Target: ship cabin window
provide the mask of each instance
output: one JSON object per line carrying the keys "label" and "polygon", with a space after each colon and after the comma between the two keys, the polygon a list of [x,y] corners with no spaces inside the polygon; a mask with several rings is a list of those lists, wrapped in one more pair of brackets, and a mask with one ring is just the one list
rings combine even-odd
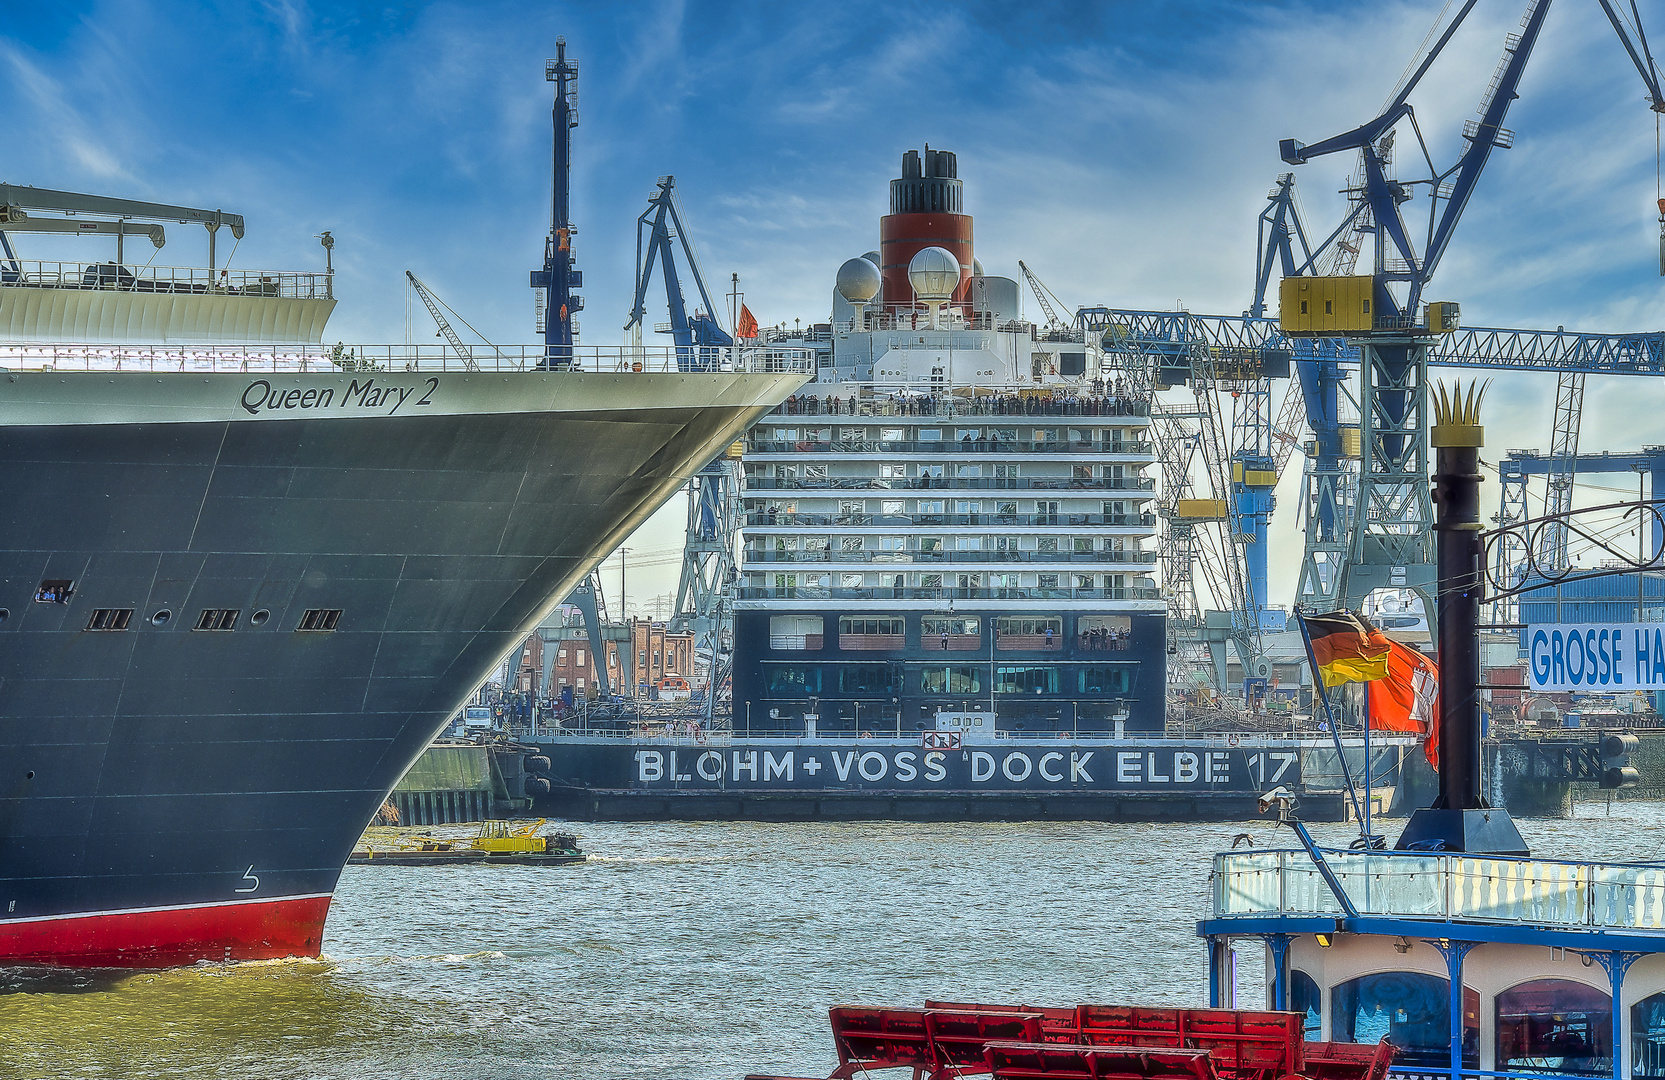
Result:
{"label": "ship cabin window", "polygon": [[[1322,1042],[1321,992],[1316,982],[1310,975],[1298,969],[1291,969],[1289,979],[1289,1010],[1303,1014],[1303,1037],[1308,1042]],[[1275,1009],[1275,1002],[1268,1006]]]}
{"label": "ship cabin window", "polygon": [[973,651],[980,647],[980,618],[975,616],[967,617],[952,616],[942,617],[925,616],[921,620],[921,645],[924,650],[951,651]]}
{"label": "ship cabin window", "polygon": [[881,502],[881,513],[885,515],[901,515],[905,514],[904,503],[902,500],[886,500]]}
{"label": "ship cabin window", "polygon": [[994,690],[999,694],[1056,694],[1058,690],[1058,669],[1054,666],[997,667]]}
{"label": "ship cabin window", "polygon": [[1087,536],[1079,536],[1073,538],[1073,543],[1072,550],[1074,554],[1083,555],[1091,555],[1094,550],[1094,546],[1093,537]]}
{"label": "ship cabin window", "polygon": [[940,428],[920,428],[918,432],[918,441],[925,442],[938,442],[942,440],[942,432]]}
{"label": "ship cabin window", "polygon": [[[1399,1050],[1395,1062],[1396,1067],[1449,1067],[1450,1052],[1448,979],[1418,972],[1392,971],[1360,976],[1331,988],[1331,1037],[1334,1041],[1373,1044],[1386,1036]],[[1479,1018],[1479,992],[1464,988],[1463,1064],[1478,1068]]]}
{"label": "ship cabin window", "polygon": [[296,630],[314,632],[332,632],[336,629],[343,609],[308,609],[304,614]]}
{"label": "ship cabin window", "polygon": [[85,629],[91,631],[124,631],[128,629],[135,609],[95,609]]}
{"label": "ship cabin window", "polygon": [[902,616],[844,616],[839,619],[839,649],[867,651],[900,649],[904,647],[905,624]]}
{"label": "ship cabin window", "polygon": [[1610,995],[1596,988],[1567,979],[1540,979],[1521,984],[1496,995],[1496,1069],[1503,1072],[1603,1076],[1612,1075],[1612,1012]]}
{"label": "ship cabin window", "polygon": [[884,664],[857,664],[842,666],[839,671],[839,691],[848,694],[895,694],[901,691],[902,668]]}
{"label": "ship cabin window", "polygon": [[1079,668],[1078,681],[1079,691],[1083,694],[1126,695],[1132,692],[1137,664],[1093,664]]}
{"label": "ship cabin window", "polygon": [[1054,554],[1058,552],[1058,537],[1052,536],[1041,536],[1036,539],[1036,548],[1037,552]]}
{"label": "ship cabin window", "polygon": [[1081,650],[1094,652],[1109,651],[1123,651],[1130,647],[1132,634],[1132,619],[1126,616],[1082,616],[1077,621],[1078,646]]}
{"label": "ship cabin window", "polygon": [[829,477],[828,466],[825,464],[805,464],[803,474],[806,479],[825,479]]}
{"label": "ship cabin window", "polygon": [[63,604],[67,603],[73,591],[73,581],[66,579],[53,579],[42,581],[35,595],[35,603],[52,603]]}
{"label": "ship cabin window", "polygon": [[202,609],[194,629],[201,631],[229,631],[234,630],[241,609]]}
{"label": "ship cabin window", "polygon": [[921,670],[921,692],[927,694],[962,695],[982,694],[985,690],[981,680],[983,671],[981,667],[957,666],[953,667],[926,667]]}
{"label": "ship cabin window", "polygon": [[817,665],[783,664],[765,663],[763,667],[766,683],[766,691],[769,695],[779,697],[799,697],[821,693],[821,668]]}
{"label": "ship cabin window", "polygon": [[824,619],[820,616],[796,615],[770,616],[769,629],[769,645],[772,650],[800,651],[819,650],[823,647]]}
{"label": "ship cabin window", "polygon": [[997,619],[995,626],[997,647],[1004,651],[1017,650],[1054,649],[1060,646],[1062,634],[1062,619],[1057,617],[1023,616],[1005,616]]}
{"label": "ship cabin window", "polygon": [[902,428],[881,428],[880,435],[881,442],[906,442],[906,429]]}

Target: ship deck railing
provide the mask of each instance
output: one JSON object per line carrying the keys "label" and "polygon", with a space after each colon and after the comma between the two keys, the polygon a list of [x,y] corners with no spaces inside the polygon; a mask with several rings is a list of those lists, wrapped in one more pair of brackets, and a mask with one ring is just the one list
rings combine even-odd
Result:
{"label": "ship deck railing", "polygon": [[[1359,915],[1416,920],[1515,924],[1589,930],[1665,930],[1665,863],[1597,863],[1455,853],[1324,851],[1320,853]],[[1216,854],[1212,882],[1212,903],[1214,918],[1286,916],[1343,916],[1343,909],[1306,850],[1290,849]]]}
{"label": "ship deck railing", "polygon": [[976,453],[1069,454],[1118,454],[1148,456],[1154,455],[1154,444],[1146,441],[1040,441],[989,438],[985,439],[952,439],[929,441],[842,439],[834,441],[795,441],[748,439],[747,454],[776,454],[927,453],[932,454],[960,452]]}
{"label": "ship deck railing", "polygon": [[0,287],[111,292],[218,295],[297,299],[332,299],[332,277],[328,273],[162,266],[6,259],[0,261]]}
{"label": "ship deck railing", "polygon": [[769,477],[747,476],[745,484],[747,490],[996,490],[1154,492],[1155,478],[1134,475],[1121,477],[929,477],[901,477],[891,478],[864,476],[790,477]]}
{"label": "ship deck railing", "polygon": [[789,551],[747,551],[743,557],[746,563],[781,563],[810,564],[831,563],[932,564],[1003,563],[1090,566],[1099,564],[1134,565],[1156,565],[1158,552],[1151,550],[1098,550],[1090,552],[1044,552],[1029,550],[958,550],[842,551],[829,549]]}
{"label": "ship deck railing", "polygon": [[967,397],[929,387],[895,387],[849,384],[845,394],[834,393],[824,396],[811,394],[794,396],[778,407],[770,416],[1001,417],[1106,417],[1149,418],[1149,403],[1110,391],[1097,395],[1059,387],[1062,396],[1037,396],[1026,388],[1024,394],[1005,388],[966,388]]}
{"label": "ship deck railing", "polygon": [[[808,735],[800,728],[747,726],[743,717],[735,720],[733,728],[687,730],[685,725],[597,720],[587,725],[581,715],[569,716],[557,723],[540,725],[536,738],[581,737],[614,740],[638,740],[682,746],[725,745],[737,740],[788,741],[815,745],[854,740],[866,747],[921,748],[925,729],[905,729],[897,735],[893,715],[890,725],[863,723],[859,729],[820,727],[817,735]],[[1223,749],[1280,749],[1293,746],[1308,750],[1333,751],[1333,737],[1319,733],[1238,733],[1130,732],[1121,737],[1108,730],[1042,730],[1010,731],[1002,729],[990,735],[963,738],[966,751],[1011,743],[1059,742],[1087,744],[1093,746],[1158,747],[1178,745]],[[1372,747],[1387,745],[1415,746],[1417,738],[1376,731],[1371,738]],[[1342,742],[1347,749],[1362,749],[1363,739],[1345,735]],[[946,729],[931,735],[959,733]]]}
{"label": "ship deck railing", "polygon": [[1079,526],[1084,525],[1140,527],[1154,527],[1158,521],[1155,514],[1115,514],[1055,513],[1049,514],[985,513],[919,513],[915,514],[857,513],[816,514],[758,508],[748,511],[745,521],[747,526],[836,526],[884,528],[941,525],[1044,526]]}
{"label": "ship deck railing", "polygon": [[1158,587],[1082,588],[1028,586],[959,587],[955,586],[821,586],[803,585],[783,587],[744,585],[737,589],[737,600],[795,599],[800,600],[830,599],[911,600],[1036,600],[1047,599],[1070,600],[1161,600],[1162,594]]}
{"label": "ship deck railing", "polygon": [[169,345],[0,343],[0,368],[13,370],[177,372],[182,373],[331,373],[358,374],[454,371],[520,372],[543,370],[616,373],[761,372],[784,373],[814,371],[814,354],[806,350],[608,346],[566,346],[553,353],[543,344],[511,346],[466,346],[461,354],[445,344],[353,345]]}

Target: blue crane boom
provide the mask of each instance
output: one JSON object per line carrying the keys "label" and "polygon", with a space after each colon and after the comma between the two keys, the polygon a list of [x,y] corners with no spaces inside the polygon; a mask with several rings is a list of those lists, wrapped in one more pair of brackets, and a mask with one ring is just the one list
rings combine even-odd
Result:
{"label": "blue crane boom", "polygon": [[[638,220],[636,287],[632,310],[624,329],[639,335],[645,319],[646,296],[657,262],[662,272],[670,319],[668,327],[676,347],[678,365],[681,370],[705,370],[718,362],[709,350],[731,346],[735,339],[716,321],[714,308],[695,252],[687,236],[675,191],[675,176],[660,177],[656,191]],[[705,308],[688,315],[674,255],[678,240]]]}

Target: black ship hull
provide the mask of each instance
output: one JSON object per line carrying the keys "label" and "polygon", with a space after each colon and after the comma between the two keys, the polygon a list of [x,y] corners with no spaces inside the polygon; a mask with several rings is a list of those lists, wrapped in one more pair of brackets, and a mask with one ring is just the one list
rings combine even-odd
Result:
{"label": "black ship hull", "polygon": [[377,375],[386,397],[364,393],[365,376],[167,376],[14,374],[0,392],[0,962],[155,967],[211,960],[316,955],[335,879],[367,819],[468,693],[602,557],[753,418],[797,384],[795,376]]}

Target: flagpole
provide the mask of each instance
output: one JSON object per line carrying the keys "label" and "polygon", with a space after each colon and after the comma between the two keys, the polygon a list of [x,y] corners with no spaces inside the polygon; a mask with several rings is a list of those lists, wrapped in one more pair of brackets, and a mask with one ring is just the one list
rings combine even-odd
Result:
{"label": "flagpole", "polygon": [[1363,817],[1364,831],[1367,841],[1371,834],[1371,815],[1373,792],[1371,784],[1371,759],[1370,732],[1371,726],[1370,691],[1371,683],[1362,683],[1364,703],[1363,713],[1364,727],[1363,735],[1364,757],[1364,812]]}
{"label": "flagpole", "polygon": [[1313,679],[1315,691],[1324,708],[1327,721],[1338,756],[1339,765],[1347,785],[1349,796],[1357,819],[1363,822],[1363,814],[1345,756],[1344,748],[1324,684],[1323,674],[1317,663],[1308,626],[1298,606],[1294,613],[1300,630]]}

